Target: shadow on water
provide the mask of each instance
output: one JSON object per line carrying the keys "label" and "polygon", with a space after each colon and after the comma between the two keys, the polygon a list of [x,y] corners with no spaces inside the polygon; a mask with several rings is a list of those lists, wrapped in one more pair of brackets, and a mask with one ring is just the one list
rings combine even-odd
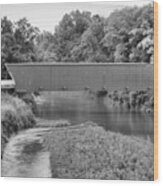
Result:
{"label": "shadow on water", "polygon": [[150,138],[153,142],[153,115],[143,113],[139,112],[130,112],[123,110],[118,110],[115,108],[109,108],[105,102],[105,99],[101,98],[100,99],[93,95],[88,94],[88,92],[68,92],[65,91],[61,92],[42,92],[41,97],[45,100],[42,104],[38,104],[38,116],[42,118],[52,120],[63,119],[67,120],[74,125],[82,123],[88,121],[92,121],[103,127],[107,130],[118,132],[123,134],[130,135],[140,136],[146,139]]}

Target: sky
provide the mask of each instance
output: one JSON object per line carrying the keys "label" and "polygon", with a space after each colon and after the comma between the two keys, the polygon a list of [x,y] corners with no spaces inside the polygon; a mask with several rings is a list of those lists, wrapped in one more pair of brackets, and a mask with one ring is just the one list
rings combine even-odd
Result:
{"label": "sky", "polygon": [[103,1],[105,2],[80,2],[74,3],[76,2],[68,3],[52,3],[30,4],[6,4],[0,5],[0,9],[1,19],[3,16],[7,16],[10,20],[15,22],[24,17],[26,17],[29,22],[34,26],[36,26],[42,31],[46,30],[47,31],[54,32],[54,29],[57,24],[58,26],[59,20],[60,22],[62,18],[65,13],[69,13],[74,10],[87,11],[93,12],[91,13],[94,14],[98,14],[102,16],[107,17],[111,14],[110,13],[117,9],[120,9],[126,6],[142,6],[148,4],[152,2],[151,0],[137,0],[135,1],[129,1],[109,2]]}

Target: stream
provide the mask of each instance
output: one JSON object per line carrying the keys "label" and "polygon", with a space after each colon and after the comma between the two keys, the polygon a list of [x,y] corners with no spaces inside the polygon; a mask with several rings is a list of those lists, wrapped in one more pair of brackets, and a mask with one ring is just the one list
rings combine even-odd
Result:
{"label": "stream", "polygon": [[92,121],[102,126],[105,130],[109,130],[114,132],[118,132],[127,135],[140,136],[141,138],[153,140],[153,116],[141,114],[141,113],[118,112],[115,110],[109,110],[104,103],[89,96],[84,93],[75,92],[68,94],[65,92],[43,92],[40,97],[36,99],[38,110],[37,116],[43,120],[48,121],[49,125],[45,126],[39,125],[39,120],[36,128],[30,129],[25,130],[20,132],[15,136],[11,138],[5,149],[2,162],[2,176],[7,177],[25,177],[38,178],[36,177],[45,178],[52,177],[51,172],[50,157],[50,153],[44,145],[44,137],[54,128],[50,125],[53,125],[54,121],[61,120],[67,121],[73,125],[81,124],[87,121]]}

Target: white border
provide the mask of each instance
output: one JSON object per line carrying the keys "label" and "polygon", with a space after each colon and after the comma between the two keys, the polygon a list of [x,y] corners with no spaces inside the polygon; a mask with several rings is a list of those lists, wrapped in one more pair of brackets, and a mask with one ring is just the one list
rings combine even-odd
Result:
{"label": "white border", "polygon": [[[158,181],[152,182],[129,181],[112,181],[108,180],[104,181],[98,180],[74,180],[68,179],[70,180],[62,179],[33,179],[27,178],[29,179],[21,178],[0,178],[0,185],[3,186],[3,185],[8,186],[30,186],[35,185],[44,186],[45,184],[49,186],[79,186],[91,186],[89,185],[98,186],[96,185],[105,186],[112,185],[116,186],[119,185],[123,186],[142,185],[142,186],[149,185],[153,185],[163,186],[163,145],[160,143],[163,143],[163,114],[161,114],[163,111],[163,87],[162,83],[163,77],[163,42],[160,42],[161,40],[162,41],[163,26],[162,21],[163,23],[163,0],[156,0],[159,4],[159,51],[159,102],[158,100],[159,106],[159,165],[159,177]],[[57,2],[87,2],[87,0],[81,0],[77,1],[73,0],[48,0],[50,1],[42,0],[0,0],[0,4],[4,4],[23,3],[36,3]],[[97,0],[89,0],[89,2],[93,1],[97,1]],[[98,1],[102,1],[103,0],[99,0]],[[139,1],[141,0],[136,0]]]}

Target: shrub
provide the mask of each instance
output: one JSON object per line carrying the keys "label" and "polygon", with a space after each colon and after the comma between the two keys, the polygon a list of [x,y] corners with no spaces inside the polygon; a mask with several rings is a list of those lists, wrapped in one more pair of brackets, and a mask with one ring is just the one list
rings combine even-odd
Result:
{"label": "shrub", "polygon": [[46,139],[46,145],[51,153],[51,160],[52,173],[53,177],[61,178],[65,178],[106,179],[113,179],[136,180],[153,180],[153,145],[151,142],[140,139],[136,137],[126,136],[119,134],[105,131],[104,129],[98,126],[90,125],[87,123],[84,125],[73,126],[62,128],[57,128],[48,135]]}
{"label": "shrub", "polygon": [[123,89],[125,90],[119,91],[115,90],[115,91],[109,93],[108,98],[109,96],[109,106],[115,106],[122,109],[122,110],[124,109],[128,111],[133,111],[149,113],[153,113],[154,109],[154,100],[153,93],[152,89],[148,88],[146,90],[132,91],[128,90],[128,88]]}
{"label": "shrub", "polygon": [[17,97],[13,97],[9,95],[5,94],[3,94],[1,100],[1,120],[2,138],[2,147],[1,149],[2,155],[5,145],[8,141],[11,136],[11,135],[15,134],[19,131],[24,129],[33,127],[35,124],[35,119],[33,114],[29,106],[24,102],[18,98]]}
{"label": "shrub", "polygon": [[30,106],[34,114],[35,113],[37,112],[37,108],[36,103],[32,94],[28,93],[24,95],[20,98],[24,101],[24,102]]}

